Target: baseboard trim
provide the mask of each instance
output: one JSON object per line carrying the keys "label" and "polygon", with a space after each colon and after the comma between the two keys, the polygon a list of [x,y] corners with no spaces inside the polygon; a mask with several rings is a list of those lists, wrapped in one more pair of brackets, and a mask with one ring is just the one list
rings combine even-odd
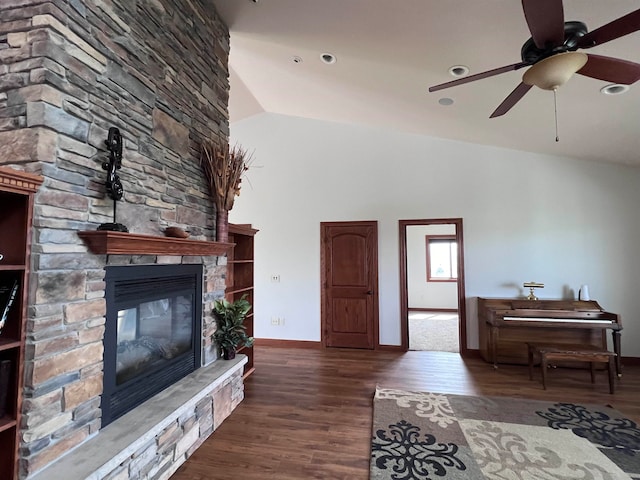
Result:
{"label": "baseboard trim", "polygon": [[405,351],[405,349],[400,345],[383,345],[381,344],[376,347],[376,350],[381,351],[406,352]]}
{"label": "baseboard trim", "polygon": [[265,339],[256,338],[254,344],[254,345],[259,346],[279,347],[284,348],[305,348],[318,349],[322,348],[322,343],[318,341],[307,341],[293,340],[275,339],[271,339],[263,338]]}
{"label": "baseboard trim", "polygon": [[[254,342],[254,346],[263,346],[285,348],[294,348],[319,349],[323,348],[321,341],[308,341],[292,340],[278,339],[256,338]],[[383,351],[405,352],[405,351],[401,345],[378,345],[374,350]]]}
{"label": "baseboard trim", "polygon": [[461,356],[467,358],[476,358],[481,359],[482,357],[479,349],[465,349],[462,353],[461,351]]}
{"label": "baseboard trim", "polygon": [[627,365],[635,366],[640,365],[640,358],[638,357],[624,357],[624,355],[621,359],[621,362],[624,367],[625,363]]}

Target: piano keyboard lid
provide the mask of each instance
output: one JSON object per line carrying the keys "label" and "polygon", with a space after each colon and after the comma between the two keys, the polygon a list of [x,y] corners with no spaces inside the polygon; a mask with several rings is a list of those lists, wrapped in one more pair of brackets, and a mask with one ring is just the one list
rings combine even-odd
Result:
{"label": "piano keyboard lid", "polygon": [[582,318],[540,317],[516,316],[504,316],[503,319],[505,321],[512,321],[535,322],[551,322],[574,323],[585,323],[608,324],[615,323],[615,321],[610,319],[594,319]]}

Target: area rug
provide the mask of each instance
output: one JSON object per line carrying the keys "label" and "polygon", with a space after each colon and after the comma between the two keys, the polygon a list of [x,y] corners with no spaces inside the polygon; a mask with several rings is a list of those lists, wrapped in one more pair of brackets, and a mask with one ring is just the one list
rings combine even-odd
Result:
{"label": "area rug", "polygon": [[640,430],[635,423],[611,407],[535,401],[503,397],[482,397],[423,392],[412,392],[378,387],[375,393],[370,480],[454,479],[537,480],[619,480],[640,479]]}

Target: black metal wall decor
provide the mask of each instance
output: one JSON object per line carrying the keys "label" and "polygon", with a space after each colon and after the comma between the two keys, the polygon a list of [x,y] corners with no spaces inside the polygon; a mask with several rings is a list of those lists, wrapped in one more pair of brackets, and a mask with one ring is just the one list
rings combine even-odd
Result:
{"label": "black metal wall decor", "polygon": [[110,127],[108,133],[108,137],[105,141],[106,146],[109,151],[109,160],[102,163],[102,168],[107,171],[106,188],[107,193],[113,200],[113,222],[101,224],[97,229],[100,230],[128,232],[127,226],[116,222],[116,213],[117,201],[122,199],[124,191],[117,170],[121,169],[122,163],[122,137],[118,128],[114,127]]}

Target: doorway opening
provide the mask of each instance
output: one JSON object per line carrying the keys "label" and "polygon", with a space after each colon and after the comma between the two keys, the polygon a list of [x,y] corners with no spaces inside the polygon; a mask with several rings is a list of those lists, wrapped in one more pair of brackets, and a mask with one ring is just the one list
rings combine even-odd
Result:
{"label": "doorway opening", "polygon": [[459,317],[457,309],[450,311],[435,309],[411,309],[408,313],[408,332],[409,338],[408,349],[420,351],[439,351],[456,353],[460,353],[459,330]]}
{"label": "doorway opening", "polygon": [[458,218],[441,219],[399,220],[400,254],[401,333],[403,350],[445,351],[465,354],[467,350],[464,275],[462,219]]}

